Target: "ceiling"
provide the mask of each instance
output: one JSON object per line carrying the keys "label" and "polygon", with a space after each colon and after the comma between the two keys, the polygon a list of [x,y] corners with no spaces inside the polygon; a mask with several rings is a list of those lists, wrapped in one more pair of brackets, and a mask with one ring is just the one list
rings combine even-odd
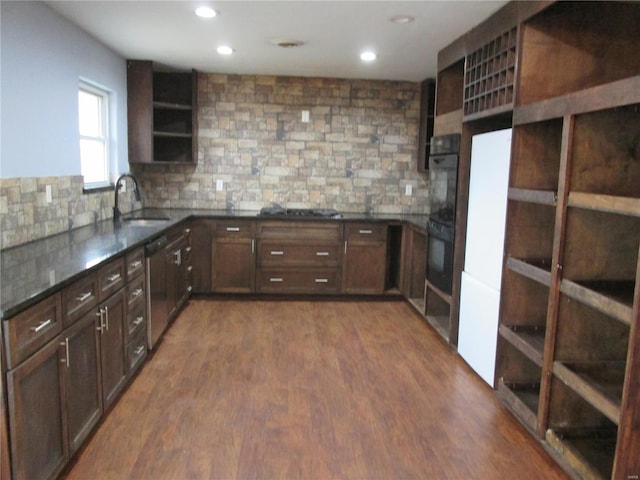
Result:
{"label": "ceiling", "polygon": [[[195,69],[211,73],[284,75],[419,81],[436,75],[437,52],[488,17],[508,1],[269,1],[220,0],[144,1],[78,1],[45,1],[49,6],[126,58],[152,60],[162,65],[179,69]],[[216,17],[206,19],[195,16],[194,10],[201,5],[211,6],[219,13]],[[360,60],[359,55],[364,48],[374,50],[378,57],[368,64]],[[275,46],[274,41],[304,41],[302,46],[290,48]],[[415,19],[409,23],[393,23],[388,19],[398,15],[409,15]],[[233,47],[234,53],[225,57],[217,53],[216,47],[223,44]]]}

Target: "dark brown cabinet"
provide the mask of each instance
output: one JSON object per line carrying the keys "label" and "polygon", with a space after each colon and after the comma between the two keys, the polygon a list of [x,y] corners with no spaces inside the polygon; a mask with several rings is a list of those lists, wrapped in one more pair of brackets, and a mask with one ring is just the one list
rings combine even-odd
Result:
{"label": "dark brown cabinet", "polygon": [[166,260],[166,280],[167,300],[168,304],[167,311],[167,317],[170,321],[175,317],[188,298],[192,289],[191,283],[192,279],[192,275],[190,235],[191,231],[190,228],[179,227],[168,234],[169,242],[165,250]]}
{"label": "dark brown cabinet", "polygon": [[127,378],[127,370],[125,360],[126,356],[124,331],[125,325],[125,314],[126,308],[124,290],[120,290],[101,305],[98,314],[101,325],[96,328],[100,328],[101,373],[103,393],[104,408],[108,409],[124,386]]}
{"label": "dark brown cabinet", "polygon": [[137,61],[129,60],[127,64],[128,127],[129,133],[129,163],[155,164],[180,163],[192,164],[197,162],[197,72],[180,72],[158,71],[150,61]]}
{"label": "dark brown cabinet", "polygon": [[303,221],[264,221],[257,224],[257,278],[256,290],[260,293],[291,294],[340,294],[342,251],[342,224],[337,222]]}
{"label": "dark brown cabinet", "polygon": [[428,160],[430,149],[430,143],[433,136],[434,126],[435,92],[435,86],[436,84],[434,79],[426,79],[421,84],[420,125],[418,143],[418,162],[417,167],[418,171],[423,173],[428,171]]}
{"label": "dark brown cabinet", "polygon": [[75,453],[100,419],[103,410],[102,387],[100,375],[100,333],[97,328],[97,322],[95,314],[91,312],[77,322],[65,332],[60,343],[64,344],[65,354],[63,369],[65,380],[65,398],[70,456]]}
{"label": "dark brown cabinet", "polygon": [[256,257],[255,222],[238,220],[217,221],[214,228],[211,246],[211,291],[219,293],[251,293],[255,291],[255,273]]}
{"label": "dark brown cabinet", "polygon": [[353,294],[382,294],[385,288],[387,256],[387,224],[356,224],[346,223],[345,228],[344,255],[342,269],[342,289],[344,293]]}
{"label": "dark brown cabinet", "polygon": [[66,424],[64,373],[65,350],[57,340],[49,343],[15,369],[8,372],[7,376],[12,466],[13,478],[17,480],[52,479],[56,477],[65,465],[69,457]]}

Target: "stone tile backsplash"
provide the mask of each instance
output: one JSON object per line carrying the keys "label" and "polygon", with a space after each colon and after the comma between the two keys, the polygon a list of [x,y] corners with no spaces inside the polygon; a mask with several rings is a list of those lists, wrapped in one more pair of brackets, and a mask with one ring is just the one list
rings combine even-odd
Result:
{"label": "stone tile backsplash", "polygon": [[[97,221],[111,218],[114,199],[113,190],[83,193],[83,176],[62,176],[60,177],[33,177],[0,179],[0,216],[1,248],[7,248],[90,224]],[[141,207],[133,201],[131,189],[121,194],[122,212]],[[46,201],[46,185],[51,185],[52,199],[50,203]]]}
{"label": "stone tile backsplash", "polygon": [[[289,77],[210,74],[200,73],[199,78],[198,165],[137,165],[132,169],[142,181],[146,205],[161,208],[213,208],[256,209],[276,203],[286,207],[329,207],[348,212],[405,213],[427,213],[428,179],[417,172],[416,164],[420,98],[419,84],[404,82]],[[302,122],[302,110],[309,111],[309,122]],[[216,192],[216,180],[223,180],[223,189]],[[410,183],[413,195],[405,195],[405,189]]]}
{"label": "stone tile backsplash", "polygon": [[[164,208],[203,208],[253,210],[276,203],[285,207],[302,208],[314,207],[335,208],[344,212],[404,213],[428,213],[428,178],[416,171],[420,97],[419,83],[403,82],[240,75],[204,74],[199,75],[198,165],[135,165],[130,168],[141,182],[144,206]],[[83,193],[82,175],[57,177],[15,178],[0,179],[0,248],[7,248],[112,217],[113,190]],[[128,190],[121,198],[123,213],[139,207]],[[45,185],[52,185],[52,203],[46,202]],[[302,122],[302,110],[309,112],[309,122]],[[216,179],[224,182],[222,191],[216,191]],[[405,195],[406,185],[411,185],[412,195]]]}

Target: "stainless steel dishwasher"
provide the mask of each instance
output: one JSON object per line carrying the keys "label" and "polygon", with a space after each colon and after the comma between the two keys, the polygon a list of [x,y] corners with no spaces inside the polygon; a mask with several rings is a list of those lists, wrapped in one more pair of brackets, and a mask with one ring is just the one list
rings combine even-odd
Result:
{"label": "stainless steel dishwasher", "polygon": [[167,239],[164,235],[148,243],[145,248],[147,278],[149,283],[147,290],[148,334],[148,343],[150,350],[154,347],[160,337],[167,326],[168,321],[167,312],[168,297],[167,293],[165,248],[167,244]]}

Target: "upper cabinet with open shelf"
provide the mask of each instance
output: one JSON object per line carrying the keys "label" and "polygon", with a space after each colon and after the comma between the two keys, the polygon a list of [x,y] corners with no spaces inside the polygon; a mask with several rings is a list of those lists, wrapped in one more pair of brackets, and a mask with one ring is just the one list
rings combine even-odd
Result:
{"label": "upper cabinet with open shelf", "polygon": [[197,162],[197,72],[178,72],[156,71],[151,61],[129,61],[128,63],[128,110],[129,132],[129,162],[145,164],[173,164],[177,163],[192,164]]}

